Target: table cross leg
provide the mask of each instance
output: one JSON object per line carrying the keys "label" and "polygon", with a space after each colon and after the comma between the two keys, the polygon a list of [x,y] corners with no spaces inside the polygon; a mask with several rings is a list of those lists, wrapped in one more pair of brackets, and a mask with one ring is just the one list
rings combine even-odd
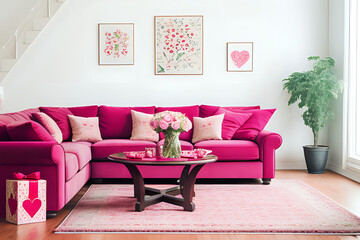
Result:
{"label": "table cross leg", "polygon": [[146,206],[145,201],[145,190],[144,181],[142,176],[136,165],[130,164],[123,164],[126,166],[130,173],[132,177],[134,186],[134,195],[137,199],[136,205],[135,206],[135,210],[138,211],[142,211],[144,210]]}
{"label": "table cross leg", "polygon": [[204,165],[205,164],[201,164],[197,165],[191,169],[190,173],[189,174],[190,166],[186,165],[181,175],[180,184],[181,193],[183,197],[184,201],[183,206],[185,211],[194,211],[195,209],[195,205],[192,201],[192,200],[195,195],[194,186],[197,174]]}

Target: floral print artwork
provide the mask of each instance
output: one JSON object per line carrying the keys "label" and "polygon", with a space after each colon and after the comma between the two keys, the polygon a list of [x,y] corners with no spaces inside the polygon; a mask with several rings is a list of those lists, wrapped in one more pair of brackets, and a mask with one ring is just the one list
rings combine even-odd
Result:
{"label": "floral print artwork", "polygon": [[117,31],[111,33],[109,32],[105,32],[105,40],[104,38],[105,43],[105,47],[104,52],[105,52],[107,56],[112,56],[115,58],[119,58],[120,56],[121,55],[126,56],[128,52],[128,45],[129,37],[127,33],[123,32],[119,29],[115,30]]}
{"label": "floral print artwork", "polygon": [[202,44],[203,40],[202,38],[203,34],[203,16],[170,16],[168,17],[155,17],[155,74],[161,75],[162,74],[202,74],[202,54],[203,48]]}
{"label": "floral print artwork", "polygon": [[253,42],[228,42],[227,45],[227,71],[230,72],[249,72],[253,71]]}
{"label": "floral print artwork", "polygon": [[134,23],[101,23],[98,30],[99,38],[99,65],[114,65],[119,64],[130,65],[134,64]]}

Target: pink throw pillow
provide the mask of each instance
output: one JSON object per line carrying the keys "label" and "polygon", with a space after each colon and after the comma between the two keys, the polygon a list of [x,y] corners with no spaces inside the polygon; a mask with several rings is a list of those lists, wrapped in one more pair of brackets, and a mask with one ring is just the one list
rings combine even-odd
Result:
{"label": "pink throw pillow", "polygon": [[55,121],[59,127],[62,133],[63,139],[64,141],[70,139],[71,137],[71,127],[68,119],[68,115],[73,115],[67,108],[63,107],[39,107],[40,111],[45,113]]}
{"label": "pink throw pillow", "polygon": [[232,138],[238,129],[249,119],[252,114],[253,113],[235,113],[230,111],[223,108],[219,108],[215,113],[214,115],[219,115],[224,113],[225,114],[224,119],[222,125],[222,139],[224,140],[228,140],[232,139]]}
{"label": "pink throw pillow", "polygon": [[222,124],[224,117],[225,114],[221,114],[219,115],[211,116],[206,118],[194,117],[193,119],[194,125],[193,129],[194,129],[192,141],[194,144],[200,141],[209,140],[222,140],[221,134],[222,128]]}
{"label": "pink throw pillow", "polygon": [[7,131],[11,140],[16,141],[54,141],[54,139],[46,129],[38,123],[34,121],[28,120],[24,120],[26,121],[18,121],[11,123],[6,126]]}
{"label": "pink throw pillow", "polygon": [[240,113],[252,113],[252,114],[248,120],[241,127],[238,131],[234,134],[233,139],[240,140],[248,140],[255,141],[255,140],[257,136],[265,127],[268,122],[275,111],[277,109],[264,109],[260,110],[248,110],[244,111],[238,110],[235,112]]}
{"label": "pink throw pillow", "polygon": [[153,116],[153,114],[148,114],[131,110],[132,123],[132,127],[131,140],[145,140],[154,142],[158,142],[159,140],[159,134],[155,132],[153,128],[150,124],[150,122]]}
{"label": "pink throw pillow", "polygon": [[102,140],[99,127],[99,121],[98,117],[81,117],[70,115],[68,115],[68,116],[72,130],[72,141],[74,142],[78,141],[97,142]]}
{"label": "pink throw pillow", "polygon": [[33,116],[34,120],[41,124],[50,134],[58,143],[61,143],[62,141],[62,133],[60,129],[54,120],[44,113],[40,112],[36,113],[34,113]]}

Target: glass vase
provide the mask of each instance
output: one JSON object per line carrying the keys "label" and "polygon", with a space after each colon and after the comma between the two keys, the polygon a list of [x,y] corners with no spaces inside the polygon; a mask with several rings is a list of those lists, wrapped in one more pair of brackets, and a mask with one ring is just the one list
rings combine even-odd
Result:
{"label": "glass vase", "polygon": [[162,152],[162,156],[165,158],[180,158],[181,156],[181,147],[179,139],[180,132],[177,132],[172,131],[168,132],[164,132],[164,138],[165,138],[163,147]]}

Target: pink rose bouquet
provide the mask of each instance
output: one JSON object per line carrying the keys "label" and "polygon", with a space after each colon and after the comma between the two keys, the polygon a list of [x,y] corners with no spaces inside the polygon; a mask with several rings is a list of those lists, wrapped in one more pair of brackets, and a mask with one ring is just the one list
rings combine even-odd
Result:
{"label": "pink rose bouquet", "polygon": [[157,133],[162,132],[164,132],[175,131],[180,133],[184,131],[188,132],[192,127],[192,124],[190,120],[183,114],[179,112],[167,111],[166,111],[155,114],[150,123],[151,125]]}
{"label": "pink rose bouquet", "polygon": [[181,158],[181,148],[179,138],[180,133],[184,131],[188,132],[192,128],[192,124],[190,120],[186,116],[186,115],[179,112],[167,111],[156,113],[150,122],[151,125],[157,133],[162,132],[164,135],[165,141],[164,139],[164,144],[162,152],[162,156],[168,158]]}

